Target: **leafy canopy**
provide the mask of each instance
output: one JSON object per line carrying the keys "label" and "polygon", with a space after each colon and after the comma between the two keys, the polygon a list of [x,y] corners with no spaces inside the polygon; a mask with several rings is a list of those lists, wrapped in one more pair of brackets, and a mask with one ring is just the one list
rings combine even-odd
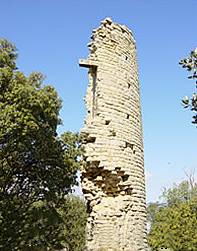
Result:
{"label": "leafy canopy", "polygon": [[[197,88],[197,51],[197,47],[195,50],[191,51],[190,56],[189,54],[188,58],[182,59],[179,63],[180,65],[188,71],[190,72],[190,75],[187,77],[195,81],[195,88]],[[186,108],[190,108],[190,109],[194,114],[192,123],[197,124],[197,95],[196,90],[191,97],[185,96],[182,101],[183,106]]]}
{"label": "leafy canopy", "polygon": [[17,52],[15,46],[8,41],[4,39],[0,41],[0,249],[6,250],[36,250],[40,248],[58,248],[63,247],[66,237],[63,233],[63,218],[60,212],[65,205],[65,196],[72,191],[72,186],[77,184],[76,179],[76,173],[80,166],[79,157],[81,154],[79,135],[68,132],[65,133],[59,138],[56,131],[58,126],[61,122],[59,115],[61,105],[61,101],[57,93],[53,87],[48,85],[43,85],[44,79],[42,73],[34,72],[28,76],[17,69],[16,64]]}
{"label": "leafy canopy", "polygon": [[[181,251],[179,250],[188,251],[195,251],[197,247],[197,187],[197,183],[188,181],[186,180],[175,186],[169,189],[165,189],[165,190],[162,196],[164,200],[164,203],[157,204],[155,203],[149,205],[148,210],[148,215],[151,212],[155,212],[148,217],[152,219],[151,223],[151,227],[150,231],[148,235],[148,240],[150,247],[154,250],[159,250],[159,248],[168,248],[173,251]],[[154,211],[151,209],[154,208]]]}

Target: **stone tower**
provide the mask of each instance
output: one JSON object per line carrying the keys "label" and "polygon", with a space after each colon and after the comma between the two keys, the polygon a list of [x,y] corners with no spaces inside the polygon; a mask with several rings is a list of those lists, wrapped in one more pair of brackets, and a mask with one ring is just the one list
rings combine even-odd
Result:
{"label": "stone tower", "polygon": [[131,32],[127,27],[112,22],[111,18],[106,18],[101,24],[99,28],[93,31],[92,40],[88,45],[90,52],[88,59],[80,60],[80,66],[88,68],[89,83],[85,101],[87,109],[87,116],[84,127],[82,131],[85,135],[85,159],[87,163],[87,167],[82,171],[82,189],[87,202],[89,216],[87,226],[87,251],[143,251],[147,250],[146,236],[146,217],[145,194],[142,130],[138,73],[136,58],[136,48],[135,41]]}

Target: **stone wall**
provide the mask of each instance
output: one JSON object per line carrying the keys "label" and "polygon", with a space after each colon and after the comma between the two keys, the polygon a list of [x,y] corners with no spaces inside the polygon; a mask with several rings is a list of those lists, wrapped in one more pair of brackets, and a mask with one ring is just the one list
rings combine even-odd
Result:
{"label": "stone wall", "polygon": [[87,165],[86,169],[82,173],[82,189],[87,202],[89,216],[87,227],[87,251],[134,251],[147,250],[146,235],[146,219],[145,194],[142,130],[138,73],[136,58],[136,48],[135,41],[130,30],[126,27],[112,22],[111,18],[107,18],[101,22],[100,28],[93,30],[91,41],[88,45],[90,52],[87,60],[80,60],[80,66],[89,68],[89,82],[85,101],[87,109],[87,116],[84,127],[82,131],[85,135],[85,158]]}

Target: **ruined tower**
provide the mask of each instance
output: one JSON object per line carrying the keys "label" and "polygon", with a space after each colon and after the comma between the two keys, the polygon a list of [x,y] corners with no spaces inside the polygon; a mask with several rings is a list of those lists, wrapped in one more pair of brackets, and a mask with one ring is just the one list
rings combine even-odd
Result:
{"label": "ruined tower", "polygon": [[88,68],[89,83],[85,100],[87,109],[87,116],[84,127],[82,131],[85,135],[85,158],[87,165],[85,169],[82,173],[82,189],[87,202],[89,216],[87,226],[87,251],[143,251],[147,250],[146,236],[146,222],[145,189],[143,155],[142,126],[141,117],[138,72],[136,58],[136,48],[135,41],[130,30],[125,26],[114,23],[110,18],[106,18],[101,24],[99,28],[93,31],[91,41],[88,45],[90,52],[88,58],[84,60],[80,60],[80,66]]}

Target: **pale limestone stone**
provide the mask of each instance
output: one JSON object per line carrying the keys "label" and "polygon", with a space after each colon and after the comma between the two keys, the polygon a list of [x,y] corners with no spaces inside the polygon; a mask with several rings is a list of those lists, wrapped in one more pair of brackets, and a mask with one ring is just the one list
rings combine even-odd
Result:
{"label": "pale limestone stone", "polygon": [[93,30],[92,39],[88,45],[90,52],[88,58],[84,60],[80,60],[80,66],[89,68],[88,76],[89,82],[85,101],[87,109],[87,115],[84,127],[82,131],[86,136],[84,143],[87,166],[82,173],[82,187],[87,203],[89,216],[87,226],[87,251],[147,251],[146,232],[146,217],[145,194],[143,148],[141,117],[139,88],[135,41],[130,30],[125,26],[114,23],[110,18],[105,18],[98,29]]}

